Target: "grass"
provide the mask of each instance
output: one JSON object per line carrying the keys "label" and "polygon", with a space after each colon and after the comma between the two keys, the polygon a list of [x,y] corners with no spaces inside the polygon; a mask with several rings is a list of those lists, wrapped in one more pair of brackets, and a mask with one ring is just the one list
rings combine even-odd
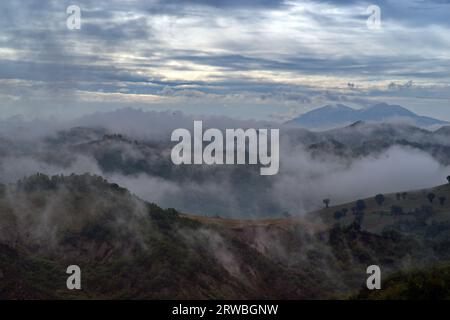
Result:
{"label": "grass", "polygon": [[[377,233],[381,232],[388,226],[400,221],[413,220],[415,218],[409,215],[392,216],[391,209],[392,206],[401,206],[404,212],[410,212],[423,206],[431,206],[433,209],[433,215],[431,220],[438,221],[446,221],[450,219],[450,185],[446,184],[433,188],[407,192],[406,198],[397,199],[396,193],[384,194],[385,200],[383,204],[379,205],[375,200],[374,196],[369,198],[363,199],[366,205],[365,214],[363,221],[362,227],[366,230]],[[355,206],[356,201],[349,203],[333,206],[309,213],[309,216],[313,216],[320,217],[325,224],[330,226],[336,223],[347,225],[354,221],[354,217],[352,214],[351,208]],[[345,208],[348,209],[347,215],[339,220],[335,219],[334,214],[336,211],[340,211]],[[428,193],[433,193],[437,196],[431,204],[427,198]],[[439,204],[438,197],[445,196],[447,200],[443,206]]]}

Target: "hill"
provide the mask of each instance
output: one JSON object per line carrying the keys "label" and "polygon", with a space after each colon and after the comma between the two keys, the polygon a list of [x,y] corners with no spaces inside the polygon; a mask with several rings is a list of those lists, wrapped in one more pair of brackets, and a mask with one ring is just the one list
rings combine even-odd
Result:
{"label": "hill", "polygon": [[[366,228],[352,222],[337,224],[327,220],[328,211],[320,212],[325,219],[296,218],[257,220],[231,220],[182,214],[173,209],[164,210],[153,204],[144,202],[116,184],[111,184],[100,177],[90,175],[52,176],[38,174],[23,179],[15,184],[0,187],[0,299],[59,299],[63,298],[104,299],[303,299],[346,298],[356,294],[365,282],[367,264],[381,264],[386,275],[401,271],[406,263],[427,266],[450,259],[448,251],[450,225],[443,220],[437,224],[425,216],[421,228],[414,231],[398,228],[379,233],[372,223]],[[76,264],[82,268],[82,291],[68,291],[65,286],[67,265]],[[387,215],[380,215],[388,219],[384,226],[392,225]],[[374,206],[367,200],[369,209]],[[446,209],[440,213],[444,218]],[[442,192],[448,189],[439,187]]]}
{"label": "hill", "polygon": [[355,299],[374,300],[396,300],[400,299],[405,300],[449,300],[450,298],[450,269],[450,264],[446,263],[425,269],[414,269],[398,272],[388,277],[384,283],[384,290],[370,291],[366,289],[362,289]]}
{"label": "hill", "polygon": [[[48,299],[71,298],[153,299],[270,298],[316,298],[342,293],[347,284],[336,282],[312,266],[313,261],[297,265],[303,255],[315,249],[311,248],[295,258],[282,252],[289,246],[299,248],[305,240],[312,244],[318,240],[299,224],[290,225],[283,229],[270,225],[260,227],[252,224],[236,228],[189,219],[172,209],[164,210],[153,204],[146,203],[135,197],[126,190],[99,177],[88,175],[63,177],[38,174],[24,179],[13,185],[3,186],[0,201],[0,273],[2,277],[0,284],[0,299]],[[83,290],[76,292],[65,290],[65,268],[71,264],[78,264],[83,270]],[[325,263],[318,256],[315,263]],[[318,241],[317,246],[327,245]],[[329,290],[336,284],[334,292]]]}
{"label": "hill", "polygon": [[[424,226],[426,220],[428,224],[433,223],[437,223],[450,221],[450,184],[446,184],[438,187],[427,189],[389,194],[379,194],[378,198],[375,196],[364,199],[360,199],[350,203],[341,204],[322,209],[309,214],[314,217],[320,217],[321,221],[330,226],[335,224],[350,225],[356,221],[360,222],[361,228],[373,233],[380,233],[387,230],[385,228],[395,228],[403,230],[410,228]],[[432,201],[429,197],[433,197]]]}
{"label": "hill", "polygon": [[315,109],[289,121],[285,124],[299,126],[311,129],[327,129],[345,126],[358,121],[373,122],[401,121],[406,122],[420,126],[442,125],[448,123],[431,117],[421,116],[416,114],[403,107],[396,105],[390,105],[385,103],[381,103],[362,109],[354,109],[341,104],[333,105],[329,105]]}

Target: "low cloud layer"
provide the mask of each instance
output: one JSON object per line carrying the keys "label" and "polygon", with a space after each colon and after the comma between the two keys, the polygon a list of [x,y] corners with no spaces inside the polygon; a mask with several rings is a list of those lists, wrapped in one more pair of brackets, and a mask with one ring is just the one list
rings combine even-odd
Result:
{"label": "low cloud layer", "polygon": [[[91,116],[76,121],[77,126],[83,124],[89,127],[102,127],[108,132],[125,134],[121,137],[106,138],[100,133],[96,136],[87,138],[78,131],[67,131],[64,137],[79,138],[81,142],[55,142],[41,136],[34,142],[28,141],[22,149],[15,143],[9,148],[5,145],[0,162],[0,175],[3,182],[13,182],[25,176],[39,172],[49,174],[81,174],[87,172],[99,175],[128,189],[141,198],[158,204],[164,207],[173,207],[183,212],[237,217],[278,216],[285,212],[296,216],[322,207],[322,199],[330,198],[333,205],[377,194],[410,190],[430,187],[444,183],[450,168],[443,165],[427,152],[406,146],[396,145],[381,151],[359,156],[339,155],[326,151],[315,155],[308,147],[313,134],[301,129],[287,129],[282,132],[280,151],[280,173],[274,176],[265,177],[259,175],[259,166],[174,166],[170,161],[170,133],[172,128],[181,127],[192,129],[192,118],[183,114],[161,113],[144,113],[134,110],[125,110],[120,112]],[[208,127],[226,128],[269,127],[271,123],[244,122],[219,117],[204,119]],[[63,125],[59,124],[49,136],[55,138],[55,133]],[[364,137],[361,133],[359,128],[355,133],[355,137]],[[133,122],[133,115],[143,121]],[[374,134],[367,131],[365,139]],[[76,123],[65,124],[68,128]]]}

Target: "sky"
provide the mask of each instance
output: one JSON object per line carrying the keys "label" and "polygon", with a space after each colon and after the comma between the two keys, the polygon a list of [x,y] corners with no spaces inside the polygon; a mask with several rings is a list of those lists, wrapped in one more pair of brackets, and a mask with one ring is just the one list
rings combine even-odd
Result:
{"label": "sky", "polygon": [[[94,112],[130,107],[146,110],[179,110],[192,114],[224,115],[233,117],[284,121],[320,106],[340,103],[359,108],[382,102],[402,105],[420,114],[450,121],[450,0],[317,1],[297,0],[154,0],[146,1],[124,0],[68,1],[22,0],[1,0],[0,8],[0,119],[20,114],[31,118],[44,117],[71,118]],[[73,11],[66,12],[71,4],[80,8],[80,29],[73,28]]]}

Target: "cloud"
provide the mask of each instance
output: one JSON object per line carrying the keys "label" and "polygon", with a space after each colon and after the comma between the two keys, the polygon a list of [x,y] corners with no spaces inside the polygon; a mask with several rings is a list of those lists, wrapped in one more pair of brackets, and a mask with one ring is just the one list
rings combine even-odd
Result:
{"label": "cloud", "polygon": [[[378,194],[431,187],[443,183],[450,170],[424,151],[398,146],[382,151],[374,151],[365,156],[353,157],[336,155],[330,152],[314,156],[307,147],[326,138],[319,133],[311,133],[301,129],[281,128],[280,153],[280,170],[277,175],[268,177],[260,176],[258,166],[174,166],[170,160],[170,132],[176,128],[192,129],[194,117],[180,113],[160,112],[150,112],[128,109],[104,114],[97,114],[65,123],[48,123],[39,136],[23,134],[29,139],[11,139],[20,127],[15,125],[3,126],[2,136],[6,138],[0,153],[0,175],[2,183],[13,182],[25,176],[39,172],[51,175],[89,172],[99,175],[128,189],[141,198],[158,204],[164,207],[174,207],[184,212],[235,217],[257,217],[278,216],[286,211],[294,215],[301,215],[321,207],[323,198],[330,198],[333,204],[343,203]],[[275,127],[274,123],[250,121],[241,121],[224,117],[203,117],[204,128],[262,128]],[[103,138],[103,130],[81,129],[61,135],[55,135],[55,131],[75,127],[105,128],[106,132],[126,134],[125,139]],[[421,131],[414,136],[409,135],[408,139],[430,143],[430,136]],[[353,139],[370,139],[373,128],[366,131],[355,131]],[[29,132],[34,131],[32,122],[27,125]],[[36,121],[35,126],[43,124]]]}
{"label": "cloud", "polygon": [[[166,87],[177,93],[177,100],[163,106],[172,109],[181,109],[185,105],[193,104],[191,95],[186,87],[195,88],[197,104],[207,105],[210,113],[228,113],[223,105],[238,107],[243,104],[254,107],[254,114],[263,117],[292,108],[291,92],[313,93],[306,103],[297,99],[298,109],[315,107],[308,102],[329,93],[365,99],[375,90],[386,90],[387,84],[412,80],[415,84],[411,91],[417,93],[425,86],[434,86],[448,82],[450,71],[447,57],[441,54],[450,48],[448,37],[449,20],[443,17],[449,4],[443,1],[381,2],[383,28],[376,32],[367,29],[365,24],[367,3],[360,1],[347,1],[338,3],[327,1],[279,1],[275,0],[235,1],[196,0],[179,2],[172,1],[130,2],[123,3],[119,1],[77,2],[82,11],[82,28],[78,31],[67,30],[65,9],[70,2],[30,1],[19,4],[13,1],[3,1],[0,5],[4,18],[0,23],[0,80],[5,83],[0,94],[9,97],[4,108],[30,114],[64,108],[67,114],[74,114],[73,106],[79,105],[78,115],[89,108],[82,97],[100,94],[114,99],[116,94],[128,95],[127,102],[116,101],[123,108],[129,102],[138,104],[141,96],[154,95],[166,102]],[[91,111],[104,109],[103,104],[89,102]],[[444,88],[435,94],[448,97],[448,91]],[[359,83],[349,94],[348,83]],[[265,113],[265,106],[271,104],[275,108]],[[409,93],[397,91],[396,96],[403,97]],[[279,99],[266,100],[271,96]]]}

